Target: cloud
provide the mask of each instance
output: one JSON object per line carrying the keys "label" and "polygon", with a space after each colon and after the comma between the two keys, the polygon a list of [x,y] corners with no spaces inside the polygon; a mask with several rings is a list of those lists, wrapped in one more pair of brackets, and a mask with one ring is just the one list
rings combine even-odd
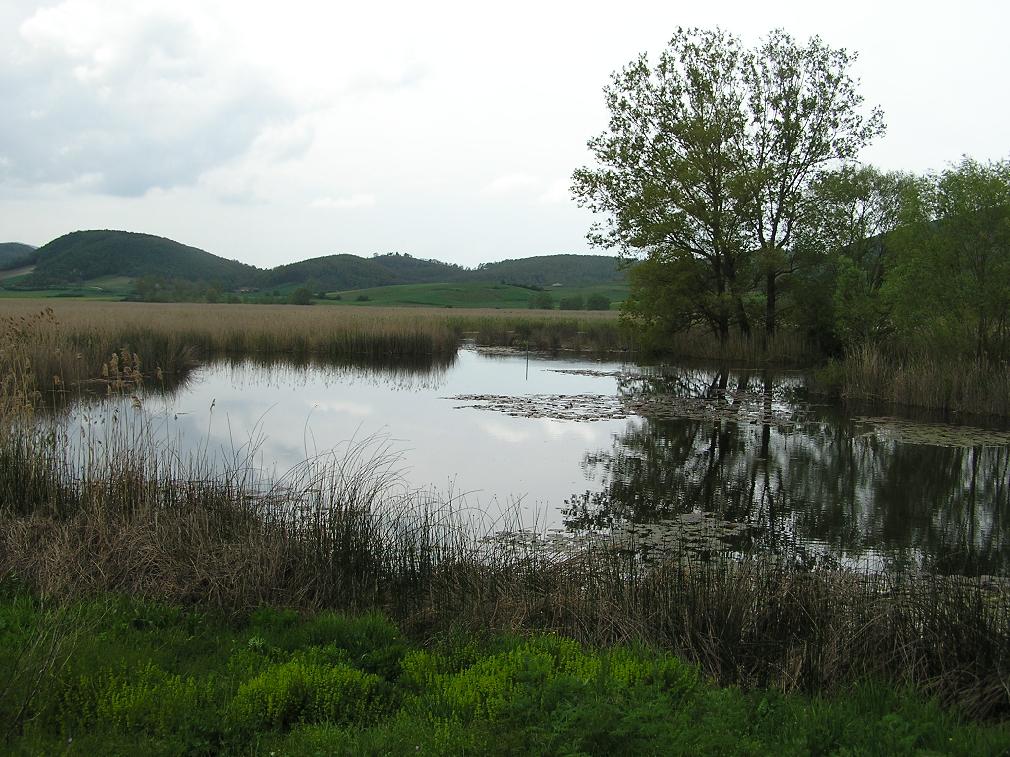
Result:
{"label": "cloud", "polygon": [[493,196],[500,196],[514,193],[528,189],[538,183],[538,177],[524,173],[511,173],[495,178],[481,189],[482,194]]}
{"label": "cloud", "polygon": [[479,427],[488,435],[497,440],[503,442],[510,444],[523,444],[528,442],[530,438],[530,432],[507,427],[503,424],[496,422],[485,422]]}
{"label": "cloud", "polygon": [[348,401],[343,401],[330,400],[326,401],[319,401],[311,403],[312,407],[320,410],[324,413],[342,414],[346,414],[358,417],[364,417],[374,414],[374,408],[367,404]]}
{"label": "cloud", "polygon": [[542,204],[555,204],[570,203],[571,201],[569,178],[555,180],[538,198],[538,202]]}
{"label": "cloud", "polygon": [[289,126],[297,111],[260,70],[230,59],[220,51],[220,31],[213,19],[197,10],[129,3],[111,4],[88,0],[71,0],[37,11],[21,23],[13,48],[0,71],[0,91],[4,92],[5,116],[0,121],[0,141],[9,160],[0,175],[10,183],[79,186],[84,176],[89,190],[124,196],[139,196],[151,189],[191,185],[207,170],[220,166],[261,144],[269,155],[282,159],[305,151],[312,138],[303,128]]}
{"label": "cloud", "polygon": [[355,193],[348,196],[335,198],[329,197],[324,197],[318,198],[311,203],[311,207],[315,208],[332,209],[350,209],[357,208],[372,207],[376,205],[376,198],[374,194],[368,193]]}

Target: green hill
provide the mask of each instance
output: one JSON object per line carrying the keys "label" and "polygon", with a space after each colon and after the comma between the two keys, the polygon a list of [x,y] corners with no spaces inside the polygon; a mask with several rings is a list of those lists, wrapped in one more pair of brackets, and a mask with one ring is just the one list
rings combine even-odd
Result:
{"label": "green hill", "polygon": [[79,231],[62,236],[38,249],[36,267],[32,275],[19,284],[23,288],[38,288],[82,282],[108,276],[137,278],[152,277],[211,283],[228,288],[254,284],[261,271],[252,266],[219,257],[200,249],[157,236],[130,232],[107,231]]}
{"label": "green hill", "polygon": [[406,255],[394,254],[364,258],[348,254],[320,257],[281,266],[264,272],[261,279],[264,288],[297,285],[308,286],[315,291],[325,291],[357,289],[408,283],[431,283],[455,280],[467,271],[461,267],[436,261],[419,259]]}
{"label": "green hill", "polygon": [[625,283],[625,272],[619,268],[619,259],[615,257],[588,255],[557,254],[518,259],[510,259],[498,262],[483,264],[468,274],[467,279],[477,281],[489,281],[520,285],[547,287],[559,283],[567,287],[579,287],[597,284]]}
{"label": "green hill", "polygon": [[[125,231],[95,230],[68,233],[37,249],[14,243],[0,245],[0,269],[17,270],[3,284],[10,290],[29,291],[52,290],[69,297],[81,291],[131,298],[197,299],[240,290],[260,291],[283,297],[304,286],[315,292],[343,292],[404,285],[474,285],[478,290],[414,293],[408,296],[460,305],[470,300],[512,303],[529,297],[519,292],[491,291],[496,285],[545,289],[625,286],[627,280],[615,257],[583,255],[550,255],[483,264],[474,269],[399,253],[362,257],[345,253],[314,258],[264,270],[161,237]],[[481,286],[489,292],[476,294]]]}
{"label": "green hill", "polygon": [[14,242],[9,242],[5,243],[0,243],[0,270],[23,267],[34,263],[36,248],[30,245]]}

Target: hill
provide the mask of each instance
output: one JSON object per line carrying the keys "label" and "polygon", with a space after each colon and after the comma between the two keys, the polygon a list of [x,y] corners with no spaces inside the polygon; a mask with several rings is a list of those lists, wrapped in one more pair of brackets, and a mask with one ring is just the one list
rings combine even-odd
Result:
{"label": "hill", "polygon": [[[124,231],[96,230],[68,233],[37,249],[13,243],[0,246],[0,270],[13,269],[3,285],[9,289],[36,291],[57,290],[65,297],[80,291],[132,298],[204,299],[212,291],[220,293],[242,289],[259,290],[283,297],[304,286],[314,292],[342,292],[405,285],[447,284],[498,285],[546,289],[624,286],[627,280],[615,257],[584,255],[551,255],[486,263],[474,269],[398,253],[364,257],[348,254],[327,255],[264,270],[159,236]],[[510,293],[506,300],[517,299],[519,293]],[[498,292],[487,301],[498,299]]]}
{"label": "hill", "polygon": [[483,264],[467,276],[467,280],[490,281],[519,285],[546,287],[558,283],[568,286],[586,286],[590,285],[624,283],[626,276],[619,266],[619,259],[615,257],[588,255],[557,254],[518,259],[510,259],[498,262]]}
{"label": "hill", "polygon": [[26,244],[14,242],[9,242],[5,243],[0,243],[0,270],[23,267],[33,263],[37,248]]}
{"label": "hill", "polygon": [[411,283],[430,283],[452,281],[465,274],[466,270],[461,267],[436,261],[414,258],[408,255],[393,254],[364,258],[353,255],[344,254],[320,257],[281,266],[264,272],[261,280],[264,287],[281,287],[295,285],[308,286],[315,291],[326,291],[356,289]]}
{"label": "hill", "polygon": [[261,272],[255,267],[219,257],[198,248],[187,246],[166,238],[131,232],[107,231],[77,231],[57,238],[37,250],[36,268],[33,273],[19,284],[22,288],[42,288],[53,285],[75,283],[110,276],[135,278],[152,277],[211,283],[228,288],[254,284]]}

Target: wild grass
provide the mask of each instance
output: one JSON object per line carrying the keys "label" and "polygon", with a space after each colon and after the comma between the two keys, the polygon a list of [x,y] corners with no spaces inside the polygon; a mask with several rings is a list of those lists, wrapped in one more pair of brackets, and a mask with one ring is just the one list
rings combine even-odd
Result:
{"label": "wild grass", "polygon": [[[597,648],[552,634],[453,636],[422,647],[382,614],[355,616],[332,612],[304,615],[265,607],[229,620],[209,611],[107,595],[71,604],[68,615],[89,628],[65,666],[32,697],[30,682],[13,686],[9,700],[0,699],[0,720],[10,721],[15,701],[30,701],[4,743],[13,753],[158,754],[664,754],[911,754],[916,753],[997,754],[1010,744],[1007,726],[970,724],[911,690],[865,682],[839,696],[813,699],[762,689],[721,688],[670,653],[636,644]],[[46,636],[51,616],[39,599],[9,584],[0,594],[0,672],[38,635]]]}
{"label": "wild grass", "polygon": [[[486,538],[492,530],[515,525],[475,521],[459,500],[407,489],[397,474],[400,462],[381,442],[352,446],[310,460],[279,478],[259,472],[247,447],[223,471],[159,443],[126,409],[93,435],[74,441],[32,411],[34,370],[30,362],[11,360],[0,429],[0,577],[14,577],[36,597],[76,599],[110,593],[207,608],[239,616],[265,604],[303,609],[382,610],[422,639],[453,632],[558,632],[583,644],[649,643],[694,664],[719,683],[806,693],[831,693],[870,678],[916,689],[977,717],[1006,717],[1010,711],[1010,590],[1006,584],[940,577],[797,570],[788,562],[767,560],[705,561],[685,555],[646,565],[633,553],[599,545],[561,554],[520,542]],[[18,325],[5,338],[12,355],[22,348],[33,324]],[[180,680],[178,696],[203,701]]]}
{"label": "wild grass", "polygon": [[952,414],[999,417],[1010,417],[1010,367],[1007,363],[975,358],[958,358],[919,351],[911,352],[885,349],[872,345],[864,345],[851,349],[842,361],[832,363],[817,374],[817,385],[820,391],[839,395],[844,399],[930,409]]}
{"label": "wild grass", "polygon": [[628,348],[628,340],[619,330],[616,314],[543,312],[532,315],[526,310],[474,310],[461,314],[438,308],[380,308],[360,309],[288,306],[201,305],[170,303],[29,302],[20,300],[0,302],[0,316],[28,318],[43,310],[50,311],[60,327],[56,338],[82,352],[96,351],[101,355],[125,345],[152,360],[153,356],[172,355],[188,347],[202,358],[225,355],[278,355],[334,357],[351,355],[404,356],[454,353],[462,338],[475,338],[480,344],[523,346],[530,340],[532,348],[601,349]]}
{"label": "wild grass", "polygon": [[40,454],[8,457],[0,500],[0,575],[15,576],[34,592],[50,597],[80,598],[110,592],[242,614],[264,604],[310,609],[382,610],[421,638],[456,631],[558,632],[584,643],[648,642],[695,664],[720,683],[810,693],[833,692],[869,677],[910,686],[979,717],[1003,717],[1010,711],[1010,589],[966,579],[798,571],[787,563],[756,559],[740,562],[671,559],[659,565],[642,565],[634,555],[602,547],[564,555],[486,537],[487,527],[471,520],[461,503],[408,491],[395,475],[398,463],[379,448],[357,448],[306,464],[279,481],[266,481],[246,466],[214,475],[151,449],[114,450],[115,458],[95,460],[82,472],[41,437],[33,443]]}
{"label": "wild grass", "polygon": [[639,349],[646,354],[677,359],[689,359],[731,361],[752,365],[807,366],[816,364],[822,360],[819,350],[799,332],[791,330],[782,330],[770,337],[761,332],[746,336],[733,331],[723,343],[709,329],[695,327],[679,332],[659,336],[651,333],[632,320],[626,318],[624,327],[632,331],[639,329],[642,337]]}

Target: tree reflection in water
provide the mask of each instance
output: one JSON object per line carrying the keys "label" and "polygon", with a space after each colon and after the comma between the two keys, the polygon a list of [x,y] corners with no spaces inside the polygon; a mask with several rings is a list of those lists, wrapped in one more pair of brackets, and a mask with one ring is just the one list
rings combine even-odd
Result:
{"label": "tree reflection in water", "polygon": [[[711,513],[722,520],[751,525],[756,550],[788,555],[805,564],[843,561],[878,568],[914,567],[942,572],[1006,574],[1010,559],[1007,522],[1010,451],[1007,446],[946,447],[904,443],[878,434],[837,407],[804,405],[794,397],[800,382],[795,376],[764,371],[676,369],[622,379],[619,390],[626,398],[652,392],[710,399],[716,411],[710,420],[634,418],[608,449],[587,453],[582,467],[602,482],[602,491],[573,495],[566,503],[565,526],[572,530],[600,530],[621,524],[655,522],[689,512]],[[734,420],[735,411],[760,403],[763,413],[759,422]]]}

